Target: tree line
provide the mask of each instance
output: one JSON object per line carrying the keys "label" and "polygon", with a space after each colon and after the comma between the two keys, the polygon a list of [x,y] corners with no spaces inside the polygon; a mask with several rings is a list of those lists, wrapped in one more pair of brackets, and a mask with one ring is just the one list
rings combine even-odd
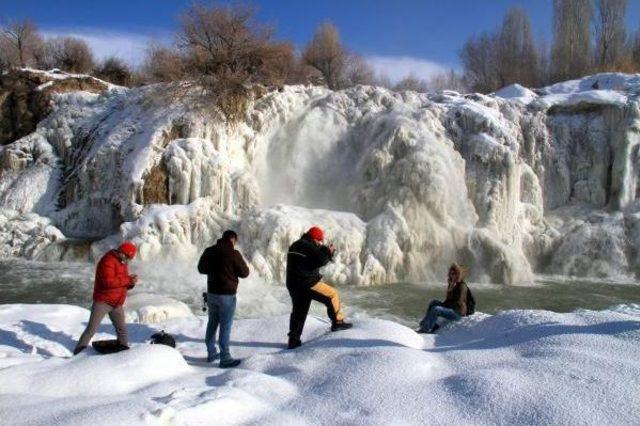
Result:
{"label": "tree line", "polygon": [[34,23],[28,20],[6,24],[0,28],[0,71],[13,67],[57,68],[74,73],[87,73],[114,83],[129,86],[160,82],[194,81],[219,100],[233,103],[247,94],[248,88],[256,84],[269,87],[279,87],[285,84],[322,84],[337,90],[360,84],[378,85],[399,90],[430,91],[445,90],[490,92],[513,83],[534,87],[602,71],[636,72],[640,70],[640,30],[633,33],[626,26],[627,0],[553,0],[553,32],[551,44],[534,39],[529,16],[519,7],[507,11],[499,29],[470,37],[459,52],[463,68],[460,73],[450,70],[427,79],[413,74],[394,84],[385,76],[378,73],[363,57],[352,51],[341,41],[338,28],[328,21],[320,25],[306,45],[298,52],[290,42],[274,39],[274,28],[257,21],[253,8],[244,5],[214,6],[193,5],[179,16],[179,27],[171,45],[152,43],[147,49],[140,65],[133,67],[118,57],[110,57],[98,62],[86,41],[72,37],[44,38]]}
{"label": "tree line", "polygon": [[240,4],[229,6],[204,6],[195,4],[179,16],[179,28],[171,45],[152,43],[148,46],[141,64],[135,68],[115,56],[98,62],[86,41],[73,37],[43,38],[35,23],[28,20],[6,24],[0,29],[0,70],[12,67],[56,68],[73,73],[87,73],[117,84],[130,86],[158,82],[172,82],[195,79],[217,90],[236,90],[240,86],[255,83],[271,86],[280,86],[284,84],[322,84],[337,90],[360,84],[370,84],[405,90],[436,90],[446,87],[454,74],[453,70],[426,81],[412,74],[394,86],[386,76],[379,73],[360,55],[350,50],[341,40],[338,28],[329,21],[319,25],[313,36],[299,53],[290,42],[274,40],[274,29],[257,21],[253,8]]}
{"label": "tree line", "polygon": [[627,0],[554,0],[552,4],[553,9],[552,36],[551,44],[534,40],[529,17],[522,9],[515,7],[507,11],[500,27],[495,31],[482,33],[467,40],[460,52],[460,58],[464,68],[463,80],[470,91],[491,92],[510,84],[517,83],[529,87],[538,87],[599,72],[617,71],[622,72],[640,72],[640,30],[630,31],[626,25]]}

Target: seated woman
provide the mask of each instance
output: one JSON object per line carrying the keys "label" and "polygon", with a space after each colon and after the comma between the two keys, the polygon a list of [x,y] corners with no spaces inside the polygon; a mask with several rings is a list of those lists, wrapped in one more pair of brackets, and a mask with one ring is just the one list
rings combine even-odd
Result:
{"label": "seated woman", "polygon": [[450,268],[448,274],[448,284],[446,298],[444,302],[436,300],[431,301],[424,317],[420,323],[419,333],[434,333],[439,327],[437,323],[438,318],[442,317],[448,320],[455,321],[471,313],[468,309],[468,296],[470,293],[464,279],[468,273],[466,269],[459,265],[454,263]]}

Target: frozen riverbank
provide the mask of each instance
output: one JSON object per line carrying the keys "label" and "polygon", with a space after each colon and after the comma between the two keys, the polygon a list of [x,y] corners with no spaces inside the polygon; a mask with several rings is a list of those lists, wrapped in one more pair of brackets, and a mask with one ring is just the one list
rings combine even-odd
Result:
{"label": "frozen riverbank", "polygon": [[[242,368],[228,372],[202,363],[205,351],[202,339],[206,322],[203,317],[170,320],[154,326],[131,324],[133,347],[129,352],[100,357],[90,350],[76,358],[67,357],[89,314],[85,309],[67,305],[1,305],[0,314],[0,416],[17,424],[113,424],[116,418],[119,423],[234,424],[383,424],[392,423],[425,424],[633,424],[640,416],[640,401],[637,391],[640,363],[636,357],[640,336],[640,305],[627,305],[604,311],[581,310],[563,315],[544,311],[503,311],[492,316],[477,314],[435,336],[419,335],[396,322],[359,318],[354,329],[338,333],[327,333],[328,326],[322,319],[310,318],[301,350],[284,351],[285,316],[239,320],[232,336],[234,354],[245,359]],[[161,327],[177,335],[178,350],[144,344],[152,332]],[[107,337],[112,330],[104,323],[97,337]]]}

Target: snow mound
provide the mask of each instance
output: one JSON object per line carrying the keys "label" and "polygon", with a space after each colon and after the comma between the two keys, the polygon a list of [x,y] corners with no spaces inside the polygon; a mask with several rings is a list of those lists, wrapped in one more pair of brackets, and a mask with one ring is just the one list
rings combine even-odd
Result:
{"label": "snow mound", "polygon": [[[79,356],[65,359],[89,314],[85,309],[62,305],[1,305],[0,314],[0,415],[26,423],[45,423],[55,419],[66,424],[108,424],[114,421],[129,424],[167,422],[179,424],[203,424],[214,418],[221,424],[280,424],[284,422],[296,424],[416,424],[452,422],[472,424],[633,424],[640,414],[635,379],[640,373],[640,363],[635,356],[640,338],[640,305],[623,305],[602,311],[581,310],[567,314],[522,310],[504,311],[492,316],[480,313],[445,327],[436,335],[420,335],[394,322],[362,318],[351,330],[330,334],[326,320],[310,317],[305,328],[303,347],[294,351],[284,350],[288,316],[236,320],[232,336],[232,352],[245,360],[239,369],[222,370],[203,361],[206,351],[202,340],[207,321],[202,317],[169,320],[154,326],[129,324],[133,349],[115,355],[101,356],[89,349]],[[160,327],[176,335],[178,349],[145,344],[149,335]],[[113,332],[104,324],[99,337]]]}
{"label": "snow mound", "polygon": [[189,373],[191,369],[176,349],[161,345],[149,345],[136,347],[107,357],[100,357],[83,354],[70,360],[54,359],[14,367],[12,374],[2,374],[10,372],[0,372],[0,382],[5,382],[7,376],[12,377],[11,386],[13,395],[22,395],[52,397],[59,397],[61,393],[61,384],[65,383],[66,397],[88,397],[130,393],[157,382],[170,380]]}
{"label": "snow mound", "polygon": [[128,322],[153,323],[157,323],[174,318],[184,318],[193,316],[190,307],[184,303],[166,296],[150,293],[139,293],[134,291],[128,294],[125,307]]}
{"label": "snow mound", "polygon": [[495,92],[494,95],[495,96],[512,101],[517,102],[524,105],[528,104],[538,97],[537,96],[536,93],[518,84],[512,84],[501,89]]}

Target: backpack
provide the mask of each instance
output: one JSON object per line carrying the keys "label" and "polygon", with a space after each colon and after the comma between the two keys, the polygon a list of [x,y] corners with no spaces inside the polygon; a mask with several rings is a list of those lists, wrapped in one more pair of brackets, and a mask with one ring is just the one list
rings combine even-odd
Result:
{"label": "backpack", "polygon": [[467,289],[467,303],[466,301],[467,307],[467,316],[472,315],[475,313],[475,309],[476,303],[474,298],[468,286]]}
{"label": "backpack", "polygon": [[174,337],[162,330],[161,332],[153,334],[151,337],[151,344],[162,344],[174,348],[176,347],[176,343]]}

